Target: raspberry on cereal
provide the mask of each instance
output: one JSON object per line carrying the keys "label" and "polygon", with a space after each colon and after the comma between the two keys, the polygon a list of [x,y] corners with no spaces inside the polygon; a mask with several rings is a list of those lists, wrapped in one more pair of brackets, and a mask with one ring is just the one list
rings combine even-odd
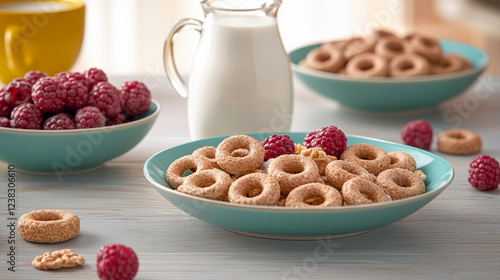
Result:
{"label": "raspberry on cereal", "polygon": [[126,246],[119,244],[110,244],[101,247],[97,256],[96,264],[98,277],[101,279],[112,280],[129,280],[134,278],[137,273],[139,266],[138,257],[132,249]]}
{"label": "raspberry on cereal", "polygon": [[32,84],[25,80],[21,78],[16,78],[10,82],[4,90],[4,101],[8,104],[10,108],[14,108],[19,105],[26,103],[32,103],[31,97],[32,91]]}
{"label": "raspberry on cereal", "polygon": [[488,155],[481,155],[474,158],[470,165],[469,170],[468,180],[472,186],[479,190],[484,191],[488,191],[492,190],[497,189],[500,183],[500,170],[499,163],[492,157]]}
{"label": "raspberry on cereal", "polygon": [[58,112],[62,111],[65,107],[65,103],[67,95],[67,92],[64,86],[56,79],[52,77],[44,77],[39,80],[33,87],[32,97],[35,105],[40,111],[44,112]]}
{"label": "raspberry on cereal", "polygon": [[120,88],[121,95],[124,101],[123,109],[128,116],[131,117],[138,115],[143,114],[147,111],[151,103],[151,94],[145,84],[137,81],[123,83]]}
{"label": "raspberry on cereal", "polygon": [[295,145],[293,141],[289,136],[284,134],[280,135],[274,134],[267,138],[263,141],[263,145],[265,150],[265,161],[269,160],[269,159],[277,157],[284,154],[295,154]]}
{"label": "raspberry on cereal", "polygon": [[344,133],[339,129],[335,126],[327,126],[329,127],[324,127],[317,131],[318,132],[311,137],[310,146],[304,145],[309,148],[314,147],[318,147],[322,148],[324,152],[328,155],[333,156],[339,158],[340,154],[343,152],[346,147],[347,143],[347,139]]}
{"label": "raspberry on cereal", "polygon": [[42,112],[36,108],[34,104],[30,103],[24,103],[14,108],[11,114],[10,126],[13,128],[30,129],[41,129],[43,120]]}
{"label": "raspberry on cereal", "polygon": [[76,127],[72,117],[69,115],[65,113],[59,113],[49,118],[44,122],[43,127],[44,130],[58,130],[75,129]]}
{"label": "raspberry on cereal", "polygon": [[422,120],[417,120],[408,122],[403,128],[401,132],[401,136],[404,143],[407,145],[415,147],[426,150],[429,150],[432,143],[433,135],[433,131],[431,125],[427,121],[420,119]]}
{"label": "raspberry on cereal", "polygon": [[89,96],[88,92],[88,88],[78,80],[74,78],[70,78],[62,82],[62,84],[67,91],[67,95],[65,108],[68,110],[76,110],[83,107],[87,105]]}
{"label": "raspberry on cereal", "polygon": [[80,109],[76,112],[74,120],[76,125],[76,129],[91,128],[104,127],[106,123],[106,119],[100,110],[96,107],[91,106],[87,106]]}
{"label": "raspberry on cereal", "polygon": [[23,78],[23,79],[27,81],[32,85],[34,85],[39,79],[47,76],[48,75],[44,72],[38,71],[30,71],[26,73],[25,74]]}
{"label": "raspberry on cereal", "polygon": [[108,118],[113,118],[117,115],[122,111],[123,101],[119,90],[111,84],[107,82],[100,82],[93,87],[90,93],[88,100],[88,105],[96,107],[102,111],[104,115]]}
{"label": "raspberry on cereal", "polygon": [[90,68],[84,73],[85,77],[89,82],[88,88],[90,92],[90,89],[91,91],[93,87],[100,82],[106,82],[109,80],[108,79],[105,73],[101,69],[95,68]]}

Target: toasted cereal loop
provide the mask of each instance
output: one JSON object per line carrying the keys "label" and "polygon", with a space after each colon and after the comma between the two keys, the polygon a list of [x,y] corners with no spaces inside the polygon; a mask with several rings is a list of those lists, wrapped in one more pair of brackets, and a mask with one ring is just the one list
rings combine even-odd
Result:
{"label": "toasted cereal loop", "polygon": [[415,175],[416,175],[423,181],[425,182],[426,178],[427,178],[425,174],[422,170],[416,170],[414,171]]}
{"label": "toasted cereal loop", "polygon": [[295,188],[302,185],[315,182],[320,177],[319,170],[315,162],[310,157],[306,157],[295,155],[281,155],[274,159],[270,164],[268,168],[268,174],[277,179],[281,188],[281,192],[287,194]]}
{"label": "toasted cereal loop", "polygon": [[63,268],[71,268],[79,266],[85,264],[85,259],[81,255],[77,255],[76,253],[69,249],[65,249],[61,250],[58,250],[51,253],[49,252],[44,253],[42,256],[37,256],[32,262],[32,266],[40,270],[53,270]]}
{"label": "toasted cereal loop", "polygon": [[339,190],[341,190],[344,183],[353,178],[358,177],[362,177],[370,181],[375,182],[376,178],[375,176],[359,165],[353,162],[338,160],[332,162],[327,165],[326,170],[326,177],[329,183]]}
{"label": "toasted cereal loop", "polygon": [[416,170],[416,162],[414,158],[410,155],[402,151],[395,151],[397,152],[392,152],[388,153],[390,160],[391,165],[387,168],[391,169],[398,168],[406,169],[412,172]]}
{"label": "toasted cereal loop", "polygon": [[58,243],[66,241],[75,237],[80,232],[80,221],[77,215],[63,210],[48,210],[39,210],[30,212],[23,215],[19,218],[18,225],[18,230],[22,238],[28,241],[38,243]]}
{"label": "toasted cereal loop", "polygon": [[210,160],[211,163],[213,168],[217,168],[220,169],[215,158],[216,150],[216,148],[212,146],[206,146],[196,150],[191,154],[200,156],[205,157]]}
{"label": "toasted cereal loop", "polygon": [[389,76],[397,78],[398,77],[402,78],[407,77],[427,75],[431,72],[431,68],[430,63],[426,59],[419,55],[410,53],[405,53],[396,56],[390,61],[389,68]]}
{"label": "toasted cereal loop", "polygon": [[274,206],[279,202],[280,196],[280,187],[278,181],[273,177],[263,173],[251,173],[236,180],[229,189],[228,197],[230,202],[240,204]]}
{"label": "toasted cereal loop", "polygon": [[377,40],[375,40],[372,38],[366,38],[356,37],[349,40],[349,41],[345,47],[343,52],[346,59],[349,60],[361,54],[365,54],[372,53],[374,49],[375,44]]}
{"label": "toasted cereal loop", "polygon": [[249,151],[245,149],[238,149],[234,150],[231,154],[231,156],[236,157],[244,157],[248,155],[249,153]]}
{"label": "toasted cereal loop", "polygon": [[168,168],[166,172],[166,179],[173,189],[177,189],[184,181],[188,177],[192,175],[192,174],[184,177],[182,176],[184,172],[191,169],[196,171],[193,174],[200,170],[212,169],[213,168],[210,160],[205,157],[196,155],[186,155],[174,161]]}
{"label": "toasted cereal loop", "polygon": [[374,203],[391,201],[391,198],[384,191],[384,190],[374,183],[363,178],[359,177],[354,178],[349,180],[344,184],[342,191],[342,195],[346,206],[347,205],[354,205],[369,204]]}
{"label": "toasted cereal loop", "polygon": [[408,42],[395,36],[386,36],[385,38],[381,38],[376,42],[374,53],[388,60],[389,61],[399,54],[407,53],[409,50]]}
{"label": "toasted cereal loop", "polygon": [[288,207],[321,207],[342,206],[342,195],[334,188],[324,184],[318,183],[311,183],[302,185],[292,190],[288,196],[285,205]]}
{"label": "toasted cereal loop", "polygon": [[399,168],[389,169],[382,172],[377,176],[376,184],[382,188],[386,194],[388,194],[393,200],[397,200],[425,193],[425,184],[415,173],[408,170]]}
{"label": "toasted cereal loop", "polygon": [[439,62],[432,64],[431,71],[432,74],[440,74],[451,73],[464,70],[467,69],[464,58],[458,55],[445,55],[447,56],[443,56]]}
{"label": "toasted cereal loop", "polygon": [[426,58],[430,61],[435,63],[439,62],[442,58],[443,54],[442,55],[442,50],[438,41],[430,37],[425,36],[418,34],[414,34],[409,42],[411,51]]}
{"label": "toasted cereal loop", "polygon": [[308,148],[305,147],[300,144],[296,144],[296,154],[297,152],[297,147],[300,151],[298,154],[302,156],[306,156],[310,157],[314,160],[318,167],[321,176],[325,175],[326,166],[331,162],[338,159],[334,156],[330,156],[325,153],[322,148],[318,147]]}
{"label": "toasted cereal loop", "polygon": [[[265,154],[265,150],[261,142],[247,135],[235,135],[237,136],[232,136],[225,139],[217,146],[216,157],[218,165],[225,171],[232,174],[242,174],[249,171],[257,169],[264,162]],[[249,151],[248,155],[242,156],[233,156],[232,153],[239,149],[244,149]]]}
{"label": "toasted cereal loop", "polygon": [[217,200],[223,200],[228,194],[228,190],[232,183],[230,176],[225,172],[218,169],[208,169],[206,170],[201,170],[187,177],[184,181],[185,182],[176,189],[180,192],[194,196]]}
{"label": "toasted cereal loop", "polygon": [[346,61],[343,53],[341,49],[337,48],[331,48],[323,47],[314,49],[309,52],[304,60],[300,62],[300,65],[314,70],[330,72],[334,73],[341,69],[345,65]]}
{"label": "toasted cereal loop", "polygon": [[377,176],[381,172],[386,169],[390,166],[390,159],[386,152],[382,149],[376,146],[370,144],[364,143],[357,143],[347,147],[340,156],[340,159],[346,161],[353,162],[359,165],[364,168],[369,172]]}
{"label": "toasted cereal loop", "polygon": [[438,148],[441,152],[445,153],[461,155],[467,155],[477,153],[482,149],[482,141],[479,135],[469,130],[463,129],[453,129],[441,132],[438,136]]}
{"label": "toasted cereal loop", "polygon": [[376,55],[372,53],[363,53],[353,57],[346,65],[345,72],[348,75],[359,77],[368,77],[385,76],[388,74],[389,68],[387,61],[383,58]]}
{"label": "toasted cereal loop", "polygon": [[233,182],[243,176],[248,174],[255,173],[265,173],[265,171],[261,169],[254,169],[256,170],[251,170],[241,174],[236,174],[230,175],[230,177]]}

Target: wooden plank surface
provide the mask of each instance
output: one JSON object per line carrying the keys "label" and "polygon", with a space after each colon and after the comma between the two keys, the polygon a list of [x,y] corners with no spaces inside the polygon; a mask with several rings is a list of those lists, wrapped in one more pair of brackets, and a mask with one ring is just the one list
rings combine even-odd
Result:
{"label": "wooden plank surface", "polygon": [[[9,252],[7,218],[7,164],[0,163],[0,183],[4,186],[0,194],[2,211],[0,279],[96,279],[95,260],[100,246],[110,243],[121,243],[133,248],[138,254],[140,266],[136,279],[470,279],[500,279],[500,191],[478,192],[467,183],[468,165],[474,156],[455,156],[440,154],[434,146],[432,151],[448,160],[457,172],[452,185],[436,199],[417,212],[398,222],[357,236],[325,241],[287,241],[256,238],[236,234],[195,219],[174,207],[151,187],[142,174],[143,163],[153,154],[163,149],[189,141],[185,100],[177,95],[163,77],[154,77],[148,84],[163,108],[159,118],[146,138],[131,151],[105,164],[102,168],[90,173],[63,177],[61,181],[56,177],[40,176],[18,173],[16,184],[16,217],[33,210],[50,208],[67,210],[78,214],[81,220],[81,232],[75,239],[59,244],[37,244],[25,242],[16,231],[16,272],[9,272],[8,256]],[[457,127],[472,129],[483,137],[483,152],[500,159],[500,113],[500,77],[486,77],[464,95],[431,110],[412,114],[388,115],[360,113],[341,108],[334,102],[313,94],[297,81],[292,131],[311,131],[327,125],[337,125],[347,134],[362,135],[401,143],[399,133],[405,123],[414,119],[423,118],[431,122],[436,132]],[[86,258],[86,264],[81,268],[47,272],[34,269],[30,264],[33,258],[46,252],[69,247]],[[112,77],[111,82],[117,85],[124,81],[142,77]]]}

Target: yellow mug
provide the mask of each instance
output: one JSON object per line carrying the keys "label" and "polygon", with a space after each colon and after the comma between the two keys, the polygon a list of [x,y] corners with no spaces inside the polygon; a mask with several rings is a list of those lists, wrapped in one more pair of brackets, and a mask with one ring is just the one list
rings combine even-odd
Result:
{"label": "yellow mug", "polygon": [[23,77],[26,72],[33,70],[46,72],[50,77],[60,72],[67,71],[72,67],[79,54],[83,40],[84,30],[85,4],[83,0],[0,0],[0,80],[3,84],[7,84],[14,78]]}

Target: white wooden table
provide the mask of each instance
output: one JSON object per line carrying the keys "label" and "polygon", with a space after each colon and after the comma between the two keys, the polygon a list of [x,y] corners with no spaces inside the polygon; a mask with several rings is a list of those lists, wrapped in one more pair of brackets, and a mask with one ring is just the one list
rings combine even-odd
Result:
{"label": "white wooden table", "polygon": [[[16,189],[16,217],[37,209],[62,209],[76,213],[81,218],[81,231],[76,238],[61,244],[37,244],[26,242],[15,232],[15,272],[8,271],[9,256],[7,208],[7,164],[0,163],[1,232],[0,243],[0,279],[96,279],[95,260],[100,246],[111,243],[121,243],[133,248],[139,257],[140,267],[136,279],[444,279],[500,279],[500,190],[480,193],[467,183],[468,165],[474,156],[452,156],[439,153],[434,146],[432,151],[448,160],[455,168],[456,176],[450,187],[436,199],[417,212],[398,222],[357,236],[325,241],[287,241],[263,239],[239,235],[195,219],[174,207],[149,185],[142,173],[143,164],[153,154],[163,149],[189,141],[185,100],[175,94],[165,77],[111,77],[113,85],[132,79],[146,81],[162,108],[159,118],[146,138],[130,152],[106,163],[104,167],[90,173],[65,177],[60,182],[57,177],[17,174]],[[417,114],[392,116],[362,114],[341,108],[334,102],[314,94],[297,82],[292,131],[311,131],[327,125],[336,125],[346,133],[374,137],[401,143],[399,133],[405,122],[419,118],[427,119],[438,132],[444,129],[460,127],[474,130],[483,137],[484,148],[482,152],[500,159],[500,78],[486,77],[466,94],[431,110]],[[87,263],[81,268],[56,271],[38,271],[29,264],[36,255],[68,247],[85,257]]]}

